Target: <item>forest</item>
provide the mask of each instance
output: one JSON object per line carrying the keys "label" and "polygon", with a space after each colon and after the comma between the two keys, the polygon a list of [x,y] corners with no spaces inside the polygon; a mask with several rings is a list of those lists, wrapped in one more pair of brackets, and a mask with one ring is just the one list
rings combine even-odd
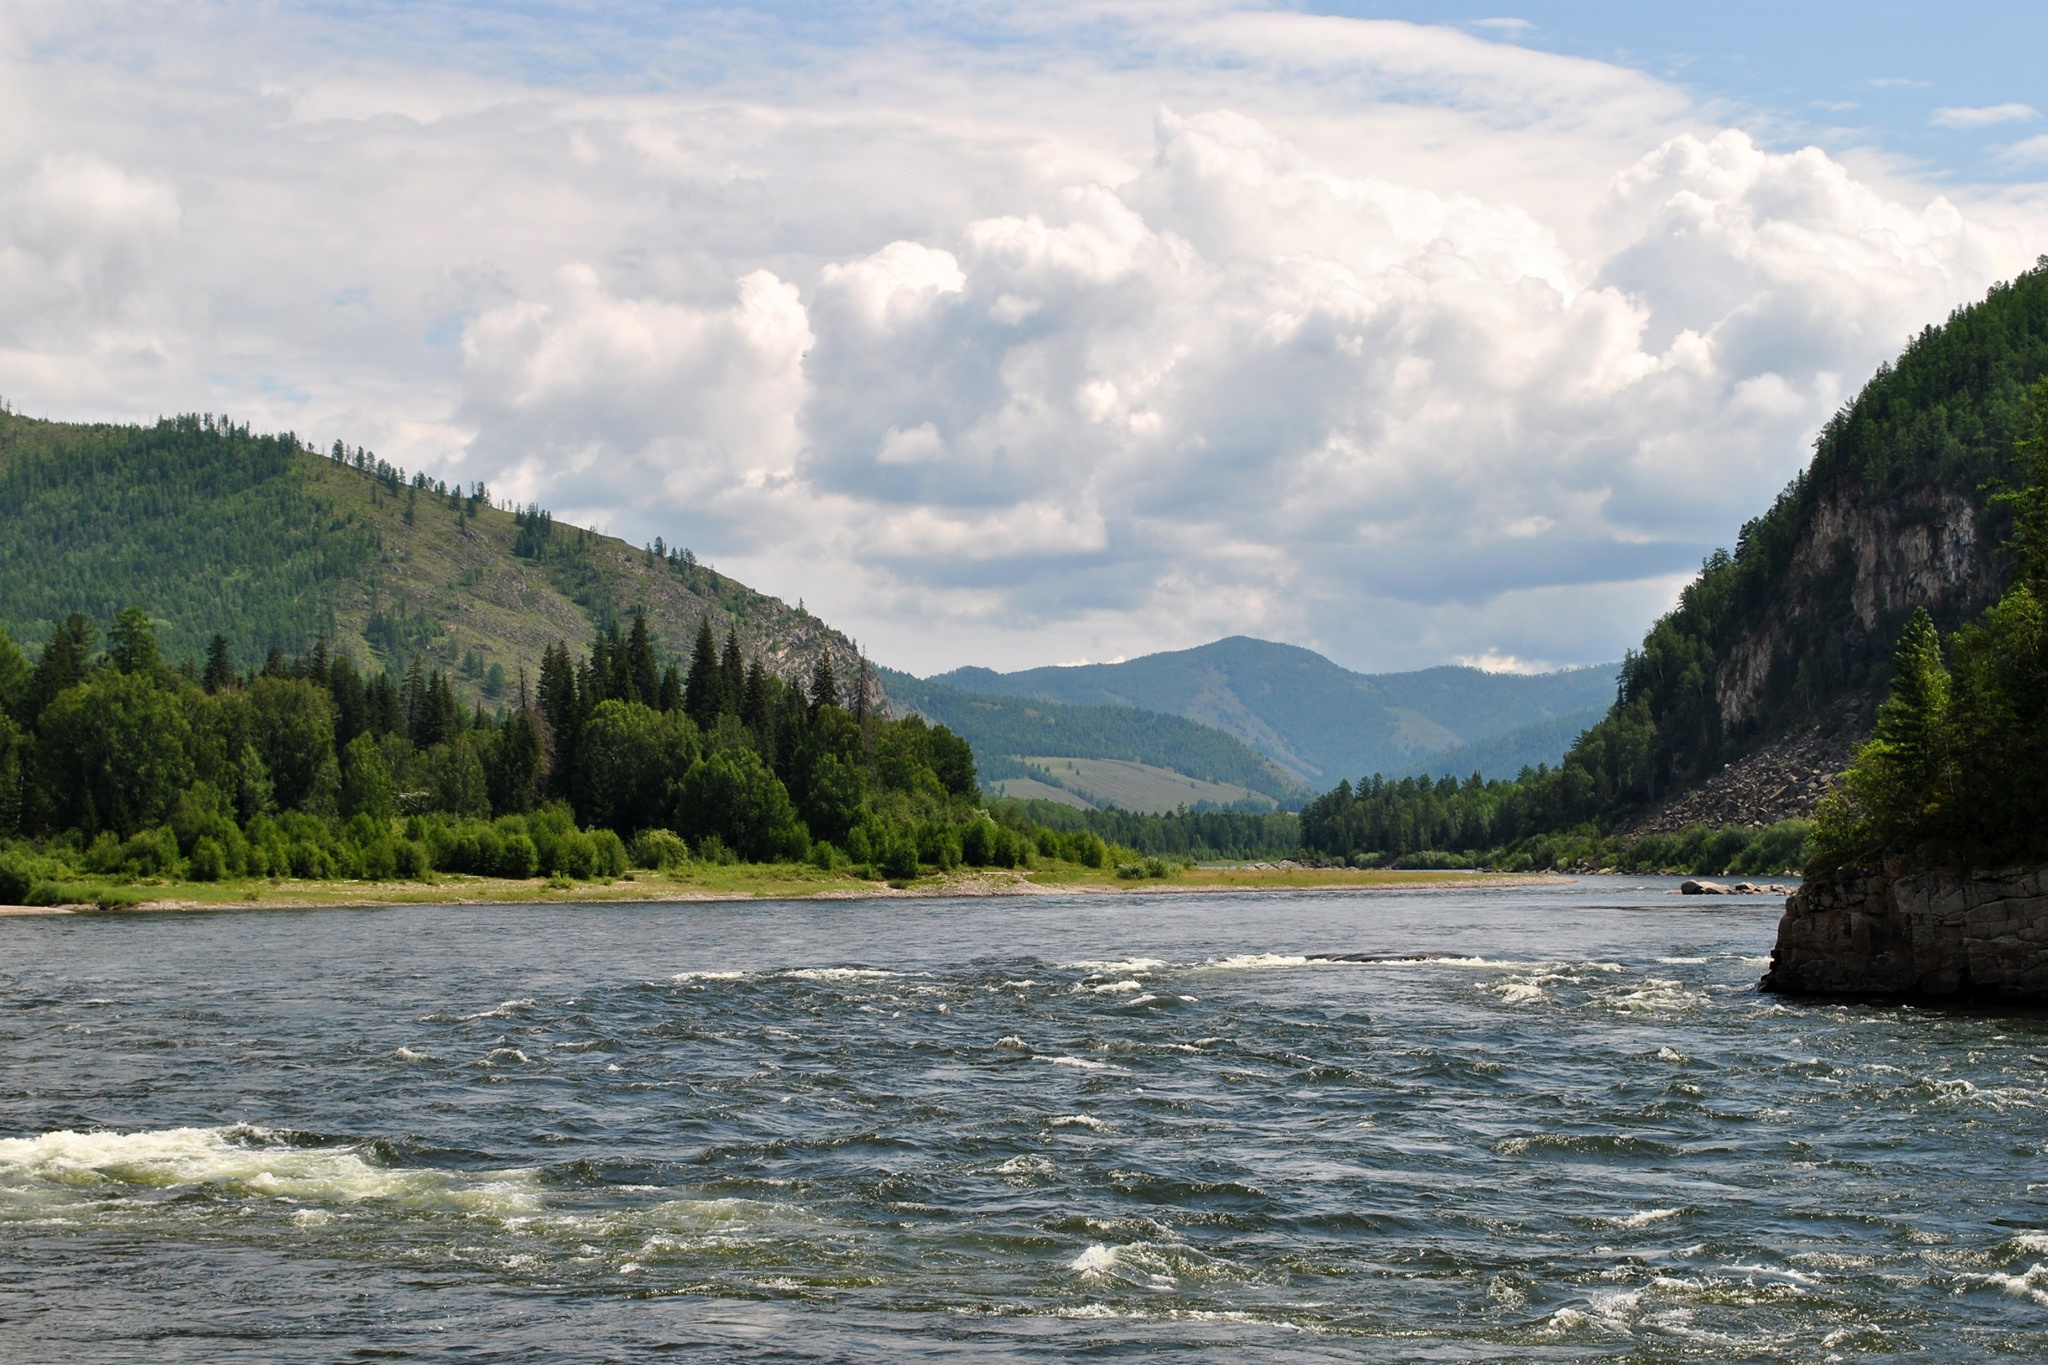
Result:
{"label": "forest", "polygon": [[2017,483],[1993,494],[2011,513],[2015,579],[1992,607],[1944,639],[1927,612],[1916,612],[1897,649],[1890,692],[1879,710],[1875,733],[1816,813],[1815,862],[1823,870],[1894,855],[1915,866],[1988,867],[2048,863],[2048,654],[2048,411],[2048,378],[2029,394],[2038,424],[2018,446]]}
{"label": "forest", "polygon": [[581,657],[560,643],[547,651],[537,679],[519,678],[511,703],[492,712],[459,704],[450,679],[415,660],[400,674],[365,669],[321,643],[295,659],[273,650],[261,668],[238,672],[225,637],[214,637],[204,659],[168,662],[148,613],[129,607],[101,634],[90,615],[70,612],[34,659],[0,632],[0,903],[64,900],[74,879],[415,878],[445,872],[515,878],[591,879],[686,862],[797,861],[893,880],[963,865],[1013,867],[1043,856],[1104,868],[1114,853],[1098,835],[993,820],[983,809],[970,747],[945,727],[877,715],[860,678],[844,688],[822,656],[807,683],[780,679],[702,622],[686,665],[665,664],[644,618],[599,632]]}

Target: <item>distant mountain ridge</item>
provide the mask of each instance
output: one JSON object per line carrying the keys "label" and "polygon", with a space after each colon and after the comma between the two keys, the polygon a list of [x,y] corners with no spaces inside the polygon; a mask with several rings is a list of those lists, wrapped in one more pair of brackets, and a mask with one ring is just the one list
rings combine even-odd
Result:
{"label": "distant mountain ridge", "polygon": [[1232,735],[1312,787],[1369,774],[1432,771],[1439,756],[1464,764],[1467,749],[1536,727],[1523,746],[1476,753],[1496,769],[1487,776],[1512,776],[1530,752],[1543,751],[1536,761],[1556,762],[1578,731],[1551,748],[1551,729],[1602,715],[1615,696],[1618,663],[1535,675],[1492,673],[1470,667],[1444,666],[1406,673],[1370,675],[1353,672],[1306,648],[1238,636],[1195,647],[1112,664],[1047,667],[1006,674],[975,667],[957,669],[926,681],[951,689],[1093,707],[1127,707],[1186,718]]}

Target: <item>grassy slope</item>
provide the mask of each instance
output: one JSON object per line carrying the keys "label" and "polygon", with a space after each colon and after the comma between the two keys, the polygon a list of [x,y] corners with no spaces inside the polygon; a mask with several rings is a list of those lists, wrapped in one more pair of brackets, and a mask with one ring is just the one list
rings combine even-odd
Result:
{"label": "grassy slope", "polygon": [[1366,772],[1411,772],[1434,754],[1612,700],[1615,669],[1603,667],[1532,676],[1490,674],[1473,668],[1443,667],[1402,674],[1366,675],[1351,672],[1307,649],[1237,636],[1192,649],[1156,654],[1122,663],[1036,669],[1010,674],[967,668],[930,680],[953,688],[1018,697],[1040,697],[1072,705],[1128,706],[1180,716],[1227,731],[1319,787]]}
{"label": "grassy slope", "polygon": [[[1050,775],[1058,784],[1098,807],[1111,806],[1138,812],[1161,812],[1205,802],[1224,807],[1249,800],[1271,808],[1272,800],[1241,786],[1201,781],[1180,772],[1158,766],[1119,760],[1027,755],[1020,761]],[[1022,797],[1024,792],[1004,792]]]}
{"label": "grassy slope", "polygon": [[[395,665],[417,652],[428,665],[455,673],[473,651],[484,669],[457,682],[473,697],[490,662],[536,675],[542,649],[559,640],[584,647],[599,622],[644,606],[662,647],[684,652],[707,611],[720,635],[736,626],[745,649],[785,676],[804,675],[827,650],[842,681],[853,678],[858,656],[849,641],[814,617],[703,568],[681,571],[621,541],[557,524],[548,556],[539,563],[512,554],[518,531],[511,513],[484,505],[465,518],[429,492],[415,496],[283,441],[180,420],[144,427],[50,423],[0,412],[0,628],[33,645],[70,610],[83,609],[104,624],[124,606],[140,605],[159,620],[159,639],[172,659],[197,656],[215,631],[227,635],[240,663],[253,665],[274,644],[295,655],[322,632],[361,663]],[[373,614],[401,622],[372,645]]]}
{"label": "grassy slope", "polygon": [[[1041,775],[1025,771],[1019,755],[1050,755],[1058,758],[1117,760],[1169,770],[1200,782],[1217,784],[1291,804],[1306,794],[1296,778],[1231,735],[1179,716],[1136,710],[1127,706],[1080,706],[956,689],[883,669],[890,696],[899,709],[914,710],[957,731],[974,746],[983,775],[990,780],[1031,779]],[[1226,802],[1238,797],[1207,797]]]}

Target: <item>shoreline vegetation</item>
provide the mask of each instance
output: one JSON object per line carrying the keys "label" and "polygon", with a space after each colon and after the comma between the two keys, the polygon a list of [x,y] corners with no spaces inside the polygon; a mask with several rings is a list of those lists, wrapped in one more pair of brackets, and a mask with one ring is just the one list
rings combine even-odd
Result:
{"label": "shoreline vegetation", "polygon": [[342,879],[223,882],[171,881],[78,889],[90,898],[38,906],[0,906],[0,916],[377,908],[425,904],[483,906],[638,904],[692,902],[1030,897],[1061,894],[1150,895],[1178,893],[1342,891],[1491,888],[1545,884],[1565,880],[1553,874],[1516,874],[1463,870],[1347,869],[1274,864],[1195,866],[1171,871],[1163,878],[1132,879],[1075,864],[1044,865],[1036,869],[962,869],[896,881],[865,880],[845,872],[827,872],[807,864],[738,864],[657,871],[643,868],[610,878],[576,881],[437,875],[428,880],[369,882]]}

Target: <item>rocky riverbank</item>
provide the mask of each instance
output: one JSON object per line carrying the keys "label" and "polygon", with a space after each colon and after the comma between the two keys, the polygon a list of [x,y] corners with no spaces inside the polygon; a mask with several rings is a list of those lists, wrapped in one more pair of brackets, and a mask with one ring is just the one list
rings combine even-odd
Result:
{"label": "rocky riverbank", "polygon": [[1879,867],[1850,868],[1827,878],[1811,879],[1789,897],[1762,989],[1793,994],[1914,997],[2048,1003],[2048,869],[1970,874],[1910,871],[1899,861]]}

